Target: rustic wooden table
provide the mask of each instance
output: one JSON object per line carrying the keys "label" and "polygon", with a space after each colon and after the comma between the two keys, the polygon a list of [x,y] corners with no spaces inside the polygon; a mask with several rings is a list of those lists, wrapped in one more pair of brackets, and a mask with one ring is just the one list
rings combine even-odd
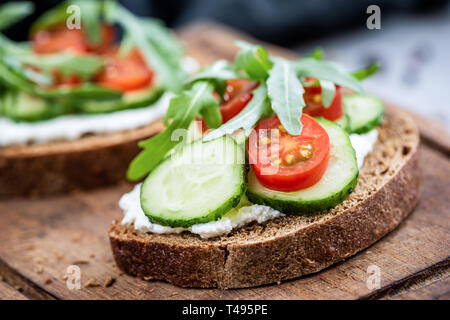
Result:
{"label": "rustic wooden table", "polygon": [[[247,289],[230,290],[181,288],[159,281],[146,281],[121,274],[115,267],[110,250],[107,232],[111,221],[122,216],[117,204],[121,195],[133,187],[125,183],[121,185],[91,192],[79,192],[58,197],[36,200],[8,200],[0,203],[0,299],[387,299],[450,299],[449,259],[450,247],[450,196],[450,139],[446,130],[433,121],[413,115],[420,129],[422,138],[421,155],[424,179],[423,195],[414,212],[393,232],[364,251],[349,259],[319,273],[280,284]],[[236,49],[232,44],[236,38],[252,41],[249,37],[218,25],[209,23],[199,23],[180,30],[179,34],[188,48],[188,53],[203,63],[209,63],[218,58],[232,59]],[[69,289],[66,282],[67,267],[75,264],[81,269],[81,289]],[[366,283],[369,276],[366,269],[373,264],[380,268],[381,288],[377,290],[368,289]],[[268,45],[271,52],[293,58],[297,56],[291,52]]]}

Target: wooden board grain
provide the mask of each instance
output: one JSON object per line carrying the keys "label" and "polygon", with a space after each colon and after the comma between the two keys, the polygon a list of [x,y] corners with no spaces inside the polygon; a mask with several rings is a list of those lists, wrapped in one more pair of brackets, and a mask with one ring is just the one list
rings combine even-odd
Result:
{"label": "wooden board grain", "polygon": [[0,300],[28,300],[28,298],[21,293],[20,294],[19,288],[14,288],[7,284],[6,282],[0,281]]}
{"label": "wooden board grain", "polygon": [[[277,285],[235,290],[203,289],[189,289],[176,287],[160,281],[149,282],[121,274],[114,265],[109,246],[107,230],[112,220],[120,218],[121,212],[117,205],[120,196],[131,189],[132,185],[126,184],[91,192],[79,192],[68,195],[38,200],[8,200],[0,202],[0,273],[8,282],[9,289],[19,286],[26,297],[38,299],[347,299],[405,297],[430,298],[445,296],[449,282],[434,278],[436,274],[446,274],[449,268],[450,186],[448,175],[450,171],[450,161],[447,154],[435,146],[446,145],[432,137],[441,135],[435,132],[429,135],[432,143],[421,146],[421,159],[424,170],[424,192],[419,204],[410,217],[393,232],[366,250],[349,259],[319,273]],[[188,52],[202,63],[207,63],[218,58],[232,58],[235,51],[229,44],[237,38],[251,39],[215,25],[203,24],[184,29],[180,33],[188,48]],[[366,269],[372,265],[379,266],[381,273],[381,288],[377,290],[368,290],[366,283],[369,276]],[[71,289],[67,284],[67,268],[74,265],[79,266],[81,273],[81,289]],[[270,51],[295,58],[293,53],[271,46]],[[412,292],[407,284],[412,282],[417,284]],[[432,286],[426,279],[435,279]]]}

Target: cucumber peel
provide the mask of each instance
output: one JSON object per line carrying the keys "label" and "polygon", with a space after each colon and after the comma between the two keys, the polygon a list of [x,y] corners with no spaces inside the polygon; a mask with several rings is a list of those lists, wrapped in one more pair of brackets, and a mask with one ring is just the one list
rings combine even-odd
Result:
{"label": "cucumber peel", "polygon": [[344,112],[349,118],[349,122],[346,130],[350,133],[361,134],[367,133],[376,127],[381,124],[384,114],[384,105],[381,99],[374,96],[368,95],[352,94],[343,97]]}

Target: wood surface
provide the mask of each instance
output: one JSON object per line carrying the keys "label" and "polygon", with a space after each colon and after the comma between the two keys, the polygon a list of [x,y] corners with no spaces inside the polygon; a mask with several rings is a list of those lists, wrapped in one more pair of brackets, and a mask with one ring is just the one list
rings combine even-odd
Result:
{"label": "wood surface", "polygon": [[[450,293],[449,278],[450,164],[447,132],[432,121],[415,115],[424,142],[421,147],[421,160],[424,177],[424,188],[422,197],[413,213],[393,232],[364,251],[347,260],[315,274],[275,285],[246,289],[229,290],[180,288],[160,281],[145,281],[121,274],[113,263],[107,233],[110,223],[122,215],[117,203],[121,195],[133,187],[129,184],[123,184],[113,187],[87,192],[77,192],[62,196],[33,200],[12,199],[0,201],[0,281],[0,299],[17,299],[21,298],[42,299],[392,299],[448,299]],[[203,63],[208,63],[218,58],[232,59],[235,51],[231,44],[237,38],[252,40],[216,24],[204,23],[185,28],[178,33],[185,42],[189,53]],[[70,265],[77,265],[81,271],[81,289],[68,289],[66,271]],[[381,273],[381,288],[374,290],[368,289],[366,283],[369,276],[366,269],[372,265],[379,266]],[[272,53],[295,57],[291,52],[270,46]],[[432,125],[423,127],[426,120]]]}

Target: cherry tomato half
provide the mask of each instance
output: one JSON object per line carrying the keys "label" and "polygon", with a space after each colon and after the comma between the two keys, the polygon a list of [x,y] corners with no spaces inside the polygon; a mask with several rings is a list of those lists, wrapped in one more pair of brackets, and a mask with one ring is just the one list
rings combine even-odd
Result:
{"label": "cherry tomato half", "polygon": [[65,51],[68,51],[79,54],[84,54],[89,52],[98,53],[102,53],[109,49],[114,44],[115,38],[115,29],[110,25],[102,25],[101,30],[101,40],[99,44],[95,45],[89,43],[86,35],[82,29],[69,29],[64,26],[60,26],[47,30],[41,30],[35,33],[32,38],[32,44],[33,50],[37,53],[45,54],[54,53]]}
{"label": "cherry tomato half", "polygon": [[65,27],[60,27],[50,30],[43,30],[39,31],[33,36],[32,43],[32,47],[34,52],[42,54],[57,53],[57,52],[68,51],[78,54],[82,54],[87,52],[87,46],[85,42],[83,34],[81,30],[77,29],[70,30]]}
{"label": "cherry tomato half", "polygon": [[224,100],[220,108],[221,116],[222,114],[223,123],[225,123],[241,112],[251,99],[254,95],[250,92],[257,87],[258,83],[248,81],[239,79],[228,80],[226,90],[224,96]]}
{"label": "cherry tomato half", "polygon": [[286,192],[290,192],[300,190],[312,186],[320,180],[324,173],[328,164],[330,145],[328,134],[315,119],[308,115],[303,114],[300,120],[303,125],[302,133],[297,136],[292,136],[287,133],[281,124],[277,116],[261,121],[250,135],[247,144],[249,159],[256,176],[261,183],[266,187],[270,189]]}
{"label": "cherry tomato half", "polygon": [[[342,96],[342,92],[341,87],[336,85],[336,91],[333,99],[331,105],[327,108],[323,107],[321,92],[322,90],[320,86],[305,86],[304,89],[305,89],[304,98],[306,105],[303,112],[315,117],[320,116],[332,121],[339,119],[343,114]],[[316,80],[311,78],[306,81],[313,82]]]}
{"label": "cherry tomato half", "polygon": [[105,68],[96,76],[96,81],[99,85],[121,91],[127,91],[134,90],[145,87],[151,84],[153,77],[153,72],[148,67],[141,55],[137,49],[133,49],[127,57],[120,57],[117,50],[114,50],[109,53]]}

